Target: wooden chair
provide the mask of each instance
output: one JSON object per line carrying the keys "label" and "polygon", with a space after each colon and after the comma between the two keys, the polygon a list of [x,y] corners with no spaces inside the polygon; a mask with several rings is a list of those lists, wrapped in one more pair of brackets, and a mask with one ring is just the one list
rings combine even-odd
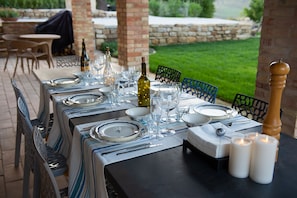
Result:
{"label": "wooden chair", "polygon": [[[29,116],[29,112],[27,110],[25,101],[20,96],[18,99],[17,105],[17,109],[20,116],[20,118],[22,125],[22,129],[24,133],[25,139],[25,156],[24,165],[23,188],[23,197],[28,197],[29,195],[29,182],[30,172],[35,170],[34,169],[34,157],[33,134],[33,127],[30,120]],[[66,173],[68,169],[66,162],[66,158],[62,155],[54,151],[51,147],[47,146],[46,147],[46,156],[44,157],[54,176],[60,176]],[[40,177],[41,176],[37,175],[36,177]],[[34,172],[34,174],[38,174],[37,173]]]}
{"label": "wooden chair", "polygon": [[[26,40],[22,40],[20,39],[18,40],[12,40],[10,44],[11,48],[17,49],[16,54],[17,59],[16,62],[14,70],[13,77],[15,76],[17,67],[19,60],[21,60],[21,66],[24,73],[23,59],[26,59],[27,61],[28,68],[29,74],[33,69],[34,63],[36,69],[39,68],[39,60],[46,60],[50,68],[49,45],[45,42],[39,42],[41,43]],[[29,62],[28,60],[32,60],[32,65],[30,70]]]}
{"label": "wooden chair", "polygon": [[34,159],[34,182],[33,197],[53,197],[57,198],[68,195],[68,189],[67,187],[60,190],[57,183],[54,175],[46,160],[47,156],[47,149],[42,137],[42,136],[37,127],[33,127],[33,141],[35,158]]}
{"label": "wooden chair", "polygon": [[178,82],[180,82],[181,72],[175,69],[160,65],[159,65],[156,72],[155,79],[155,80],[159,81],[163,83]]}
{"label": "wooden chair", "polygon": [[205,82],[189,78],[184,78],[182,82],[182,91],[189,93],[207,101],[211,103],[215,103],[217,93],[218,89],[217,87]]}
{"label": "wooden chair", "polygon": [[16,40],[18,40],[19,36],[20,35],[14,34],[6,34],[2,35],[2,37],[5,43],[6,57],[6,59],[4,69],[3,71],[5,71],[7,68],[8,61],[11,55],[16,55],[17,49],[12,47],[11,45],[11,41]]}
{"label": "wooden chair", "polygon": [[[249,96],[243,94],[237,93],[234,98],[232,104],[232,108],[233,108],[238,111],[238,113],[253,120],[260,122],[264,122],[264,118],[268,110],[268,103],[262,100]],[[282,115],[282,110],[280,110],[280,111]]]}

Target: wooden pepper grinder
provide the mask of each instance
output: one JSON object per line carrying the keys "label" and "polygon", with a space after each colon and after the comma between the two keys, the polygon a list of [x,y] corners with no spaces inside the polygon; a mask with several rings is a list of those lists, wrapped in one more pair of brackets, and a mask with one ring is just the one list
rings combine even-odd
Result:
{"label": "wooden pepper grinder", "polygon": [[277,61],[279,62],[272,62],[270,65],[270,70],[271,74],[270,85],[271,89],[270,96],[270,100],[268,110],[265,118],[263,122],[263,133],[274,137],[279,140],[280,138],[281,126],[282,124],[280,118],[280,109],[282,93],[286,83],[287,75],[288,74],[290,70],[290,66],[286,63],[282,62],[282,60]]}

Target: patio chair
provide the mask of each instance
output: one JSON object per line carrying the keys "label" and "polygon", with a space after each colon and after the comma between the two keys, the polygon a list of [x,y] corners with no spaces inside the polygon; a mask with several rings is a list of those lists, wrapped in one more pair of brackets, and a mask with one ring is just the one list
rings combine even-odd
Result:
{"label": "patio chair", "polygon": [[37,127],[33,127],[33,141],[35,158],[34,159],[34,182],[33,197],[55,197],[57,198],[68,195],[68,187],[64,188],[60,190],[59,188],[56,180],[53,173],[46,160],[47,156],[47,149],[45,144],[44,143],[43,138]]}
{"label": "patio chair", "polygon": [[[22,97],[18,97],[17,108],[19,115],[20,113],[20,118],[22,125],[22,129],[24,133],[25,139],[25,157],[24,164],[23,187],[23,197],[28,197],[29,195],[29,182],[30,172],[35,170],[34,169],[34,157],[33,134],[33,127],[30,120],[29,115],[28,109],[26,108],[26,104]],[[47,146],[46,147],[46,156],[45,158],[54,176],[60,176],[66,173],[68,168],[66,162],[66,158],[62,155],[54,151],[51,147]],[[37,177],[39,177],[38,174]]]}
{"label": "patio chair", "polygon": [[[20,115],[18,110],[17,112],[17,123],[15,147],[15,167],[18,167],[19,163],[20,155],[20,150],[21,140],[22,134],[24,134],[23,130]],[[43,125],[43,124],[39,119],[35,118],[30,120],[33,127],[34,126],[38,126],[39,129],[42,133],[43,138],[47,138],[49,132],[51,128],[51,125],[46,133],[45,128]],[[17,86],[16,82],[12,77],[11,82],[11,84],[14,90],[16,100],[16,104],[17,102],[19,97],[21,97],[24,102],[25,100],[24,96],[21,91]],[[28,106],[27,106],[25,102],[24,107],[26,112],[28,112],[29,112]],[[50,117],[51,117],[51,121],[50,122],[52,126],[53,120],[53,114],[51,114]],[[28,117],[30,118],[30,114],[28,113]]]}
{"label": "patio chair", "polygon": [[17,49],[12,47],[11,45],[11,41],[16,40],[19,38],[19,35],[15,34],[6,34],[2,35],[2,37],[5,43],[6,57],[6,59],[4,69],[3,71],[5,71],[7,68],[8,61],[10,57],[12,54],[16,55]]}
{"label": "patio chair", "polygon": [[[259,122],[263,122],[266,114],[267,113],[269,104],[266,102],[262,100],[249,96],[243,94],[237,93],[234,98],[231,107],[238,111],[239,114],[246,117]],[[280,110],[280,117],[282,113],[282,110]]]}
{"label": "patio chair", "polygon": [[[48,43],[44,42],[39,42],[41,43],[26,40],[22,40],[20,39],[18,40],[12,40],[10,44],[11,48],[17,49],[16,54],[17,59],[16,62],[14,70],[13,77],[15,76],[19,60],[21,61],[21,66],[24,73],[24,70],[23,59],[26,59],[29,73],[33,70],[34,64],[36,69],[39,68],[39,60],[46,60],[50,68],[50,66],[49,48]],[[32,65],[30,70],[29,61],[27,60],[32,60]]]}
{"label": "patio chair", "polygon": [[182,82],[182,91],[197,96],[197,97],[202,99],[211,103],[215,103],[217,93],[218,89],[217,87],[208,83],[201,81],[189,78],[184,78]]}
{"label": "patio chair", "polygon": [[163,83],[177,82],[181,82],[180,81],[181,72],[175,69],[171,68],[170,68],[166,66],[159,65],[156,72],[155,79],[155,80],[159,81]]}

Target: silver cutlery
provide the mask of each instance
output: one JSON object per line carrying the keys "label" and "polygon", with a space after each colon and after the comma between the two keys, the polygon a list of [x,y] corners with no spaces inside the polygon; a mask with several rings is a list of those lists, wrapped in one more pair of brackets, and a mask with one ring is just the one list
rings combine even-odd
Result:
{"label": "silver cutlery", "polygon": [[132,146],[120,148],[113,149],[105,152],[102,152],[101,155],[104,155],[120,151],[123,151],[131,149],[135,149],[140,148],[151,145],[151,143],[144,143],[140,144]]}
{"label": "silver cutlery", "polygon": [[252,120],[245,119],[243,120],[236,120],[226,123],[224,123],[225,126],[230,127],[235,124],[245,124],[251,121]]}
{"label": "silver cutlery", "polygon": [[146,145],[141,147],[129,149],[127,149],[123,151],[116,153],[116,155],[119,155],[132,152],[145,149],[149,148],[158,147],[156,146],[160,146],[163,144],[148,144],[150,145]]}
{"label": "silver cutlery", "polygon": [[78,113],[79,114],[89,113],[93,112],[100,111],[108,109],[108,107],[102,107],[100,108],[94,108],[86,110],[76,111],[70,112],[69,115]]}

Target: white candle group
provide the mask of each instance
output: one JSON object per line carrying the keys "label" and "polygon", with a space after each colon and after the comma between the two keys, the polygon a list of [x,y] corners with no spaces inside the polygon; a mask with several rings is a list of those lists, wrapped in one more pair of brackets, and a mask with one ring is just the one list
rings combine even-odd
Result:
{"label": "white candle group", "polygon": [[255,133],[250,133],[245,136],[245,138],[239,137],[232,138],[230,146],[229,159],[229,173],[233,176],[239,178],[246,178],[248,175],[254,182],[262,184],[267,184],[271,182],[273,178],[275,160],[278,142],[276,138],[266,135]]}
{"label": "white candle group", "polygon": [[249,175],[252,180],[258,183],[263,184],[267,184],[271,182],[273,178],[274,168],[275,163],[276,153],[278,142],[279,141],[275,138],[267,135],[259,135],[255,140],[252,151],[250,169],[250,173]]}
{"label": "white candle group", "polygon": [[229,173],[233,176],[239,178],[244,178],[248,177],[249,173],[250,161],[251,151],[252,141],[251,141],[242,137],[234,137],[236,138],[232,138],[232,141],[230,146],[229,159]]}

